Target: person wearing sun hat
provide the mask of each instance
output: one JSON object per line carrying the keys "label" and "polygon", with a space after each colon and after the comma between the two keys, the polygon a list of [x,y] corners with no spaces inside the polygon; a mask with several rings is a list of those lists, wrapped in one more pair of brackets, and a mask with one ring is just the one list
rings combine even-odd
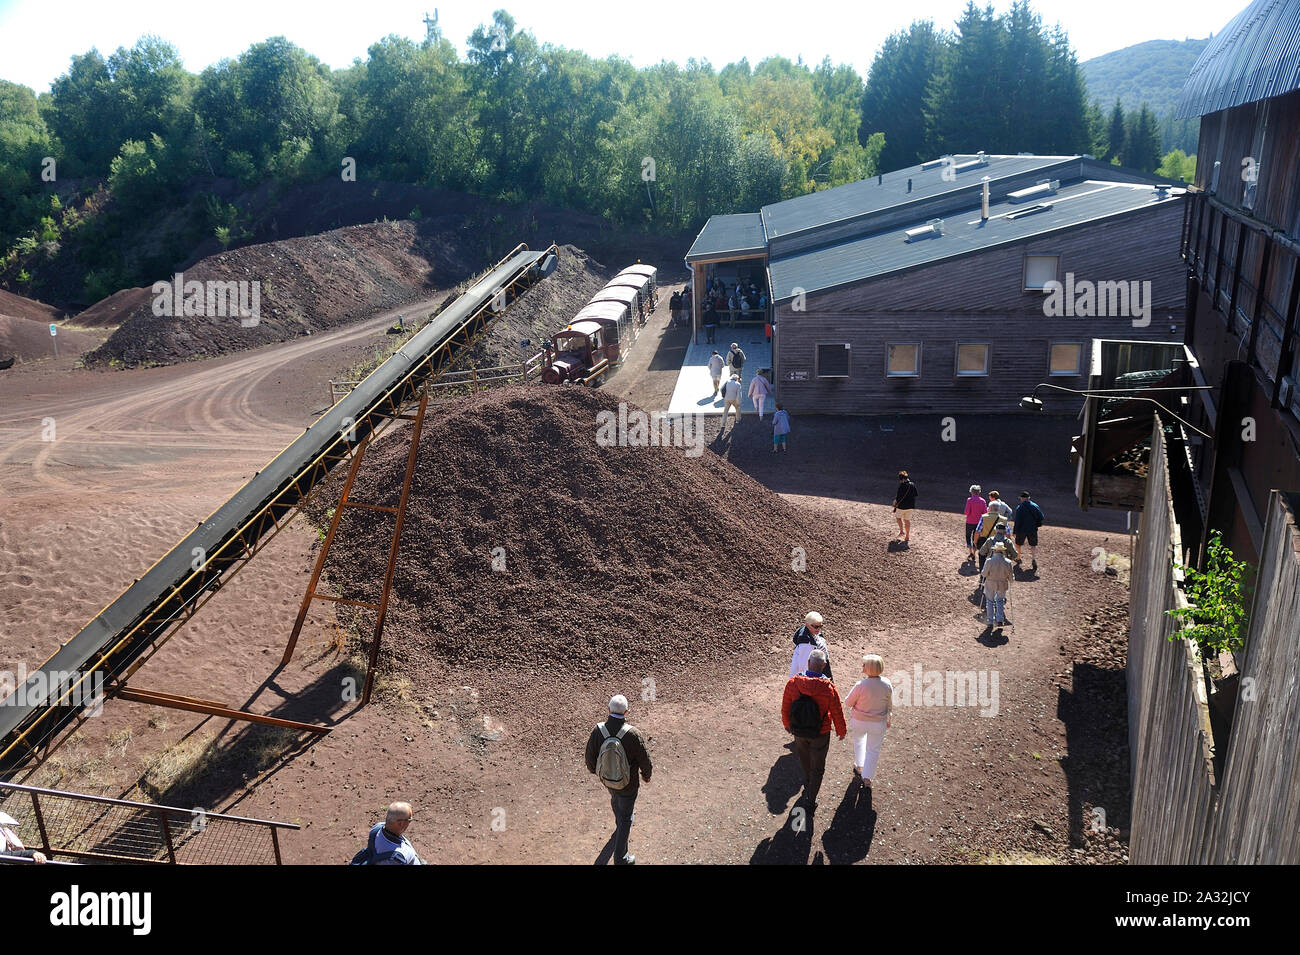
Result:
{"label": "person wearing sun hat", "polygon": [[27,849],[14,830],[19,826],[18,820],[0,810],[0,855],[21,858],[30,858],[35,864],[43,864],[48,861],[43,852],[32,849]]}

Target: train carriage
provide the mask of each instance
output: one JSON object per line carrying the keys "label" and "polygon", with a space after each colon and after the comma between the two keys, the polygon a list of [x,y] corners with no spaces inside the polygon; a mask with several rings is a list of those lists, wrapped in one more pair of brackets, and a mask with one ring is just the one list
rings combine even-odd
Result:
{"label": "train carriage", "polygon": [[649,291],[649,297],[652,308],[657,307],[658,302],[657,291],[657,267],[641,264],[636,264],[625,269],[615,278],[614,282],[625,276],[634,275],[646,278]]}
{"label": "train carriage", "polygon": [[611,283],[595,294],[590,301],[591,304],[606,302],[614,302],[626,305],[639,324],[644,324],[652,307],[649,301],[649,296],[641,289],[628,285]]}

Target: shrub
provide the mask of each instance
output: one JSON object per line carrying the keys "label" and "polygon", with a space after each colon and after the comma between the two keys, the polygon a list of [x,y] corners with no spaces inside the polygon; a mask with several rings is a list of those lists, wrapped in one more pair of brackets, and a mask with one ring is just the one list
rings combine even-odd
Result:
{"label": "shrub", "polygon": [[1222,541],[1221,532],[1212,531],[1207,548],[1206,570],[1202,572],[1184,565],[1177,565],[1185,574],[1185,592],[1190,606],[1165,611],[1169,615],[1183,622],[1191,621],[1191,626],[1171,634],[1170,640],[1183,636],[1196,640],[1205,655],[1240,651],[1244,646],[1248,625],[1247,586],[1245,582],[1251,564],[1236,560],[1232,552]]}

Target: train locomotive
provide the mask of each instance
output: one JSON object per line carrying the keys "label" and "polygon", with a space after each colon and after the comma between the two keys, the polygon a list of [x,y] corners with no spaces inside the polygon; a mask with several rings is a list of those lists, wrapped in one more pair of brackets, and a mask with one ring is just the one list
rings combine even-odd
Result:
{"label": "train locomotive", "polygon": [[556,332],[544,345],[542,381],[548,384],[575,384],[596,386],[621,363],[657,303],[657,271],[654,267],[638,264],[622,271],[591,298],[564,329]]}

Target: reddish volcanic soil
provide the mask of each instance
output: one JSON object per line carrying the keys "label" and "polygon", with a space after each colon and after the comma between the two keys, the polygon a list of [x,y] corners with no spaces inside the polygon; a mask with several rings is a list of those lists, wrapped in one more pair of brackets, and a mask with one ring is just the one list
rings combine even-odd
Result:
{"label": "reddish volcanic soil", "polygon": [[[1124,676],[1127,591],[1121,580],[1092,571],[1093,547],[1128,553],[1114,513],[1080,513],[1071,500],[1070,419],[998,418],[1005,446],[1035,451],[994,458],[983,440],[942,444],[932,422],[797,418],[789,456],[770,455],[770,428],[749,418],[723,436],[710,418],[702,459],[672,449],[598,448],[594,416],[624,397],[652,410],[667,403],[685,333],[668,330],[662,304],[626,366],[599,394],[503,392],[454,400],[431,411],[374,704],[361,710],[343,697],[358,647],[324,604],[314,607],[293,662],[277,670],[320,537],[299,518],[132,679],[134,684],[334,726],[326,738],[296,741],[241,724],[112,700],[31,781],[301,823],[282,839],[287,862],[340,864],[349,860],[388,800],[409,799],[418,810],[409,835],[429,862],[607,862],[613,822],[601,788],[582,766],[582,745],[614,691],[630,697],[632,721],[647,733],[656,771],[639,796],[631,846],[641,862],[1123,861],[1119,832],[1091,833],[1090,806],[1105,807],[1111,826],[1126,828],[1128,803]],[[0,618],[0,669],[37,665],[323,410],[327,385],[381,342],[394,311],[341,328],[212,360],[106,373],[75,369],[67,358],[0,373]],[[852,785],[848,743],[833,742],[819,810],[800,831],[790,824],[800,774],[778,714],[793,630],[806,608],[824,612],[838,690],[848,693],[862,652],[882,653],[887,674],[975,670],[999,681],[993,706],[899,706],[869,799]],[[975,617],[969,568],[963,568],[961,502],[973,481],[1014,494],[1028,485],[1047,512],[1038,570],[1014,584],[1014,628],[990,634]],[[327,568],[331,588],[372,589],[386,529],[380,521],[341,541]],[[376,446],[356,499],[386,501],[405,453],[398,431]],[[898,466],[914,473],[922,491],[910,548],[896,545],[888,506]],[[207,752],[205,772],[158,788],[150,759],[174,746]],[[959,419],[959,434],[980,435],[988,420]],[[491,572],[492,547],[505,547],[506,572]],[[791,568],[793,547],[807,553],[806,570]]]}

